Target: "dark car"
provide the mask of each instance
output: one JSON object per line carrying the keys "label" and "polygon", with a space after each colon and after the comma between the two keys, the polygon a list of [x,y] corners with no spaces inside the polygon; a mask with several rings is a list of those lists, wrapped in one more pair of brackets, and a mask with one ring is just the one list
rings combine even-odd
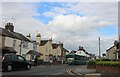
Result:
{"label": "dark car", "polygon": [[19,55],[13,54],[6,54],[2,56],[2,69],[8,71],[12,71],[14,69],[19,69],[24,68],[28,70],[32,69],[31,68],[31,63],[29,62],[23,57]]}

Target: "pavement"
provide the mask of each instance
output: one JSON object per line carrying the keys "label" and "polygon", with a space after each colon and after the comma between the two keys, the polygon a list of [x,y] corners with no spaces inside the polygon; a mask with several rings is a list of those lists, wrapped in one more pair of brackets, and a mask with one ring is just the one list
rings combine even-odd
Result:
{"label": "pavement", "polygon": [[76,74],[74,75],[79,75],[81,77],[120,77],[120,75],[114,75],[108,74],[97,72],[96,73],[96,69],[87,69],[87,66],[80,66],[82,67],[78,68],[79,67],[72,69],[72,73]]}

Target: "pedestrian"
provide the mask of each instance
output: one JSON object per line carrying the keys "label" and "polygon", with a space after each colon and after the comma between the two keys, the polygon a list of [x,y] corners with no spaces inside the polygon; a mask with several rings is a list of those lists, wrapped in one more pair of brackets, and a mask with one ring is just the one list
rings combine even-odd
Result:
{"label": "pedestrian", "polygon": [[38,61],[37,56],[35,56],[34,63],[35,66],[37,66]]}

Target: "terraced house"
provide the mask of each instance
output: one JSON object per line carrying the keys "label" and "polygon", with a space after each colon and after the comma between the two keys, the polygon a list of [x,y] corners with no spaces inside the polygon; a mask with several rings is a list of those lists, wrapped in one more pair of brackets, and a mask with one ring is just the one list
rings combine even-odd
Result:
{"label": "terraced house", "polygon": [[13,23],[7,23],[5,27],[6,28],[0,28],[0,31],[2,31],[0,34],[0,46],[1,46],[0,48],[4,48],[6,47],[11,51],[16,51],[12,53],[15,53],[19,55],[21,55],[27,59],[27,60],[34,61],[35,56],[39,57],[39,60],[43,60],[45,62],[58,62],[62,63],[63,61],[63,56],[64,58],[67,52],[70,52],[68,51],[63,47],[63,43],[54,43],[52,42],[52,38],[50,38],[46,40],[41,40],[41,36],[40,33],[37,33],[36,38],[36,40],[32,40],[31,37],[31,35],[30,34],[26,36],[25,36],[22,34],[14,31],[14,28]]}
{"label": "terraced house", "polygon": [[41,40],[40,43],[39,50],[43,55],[39,58],[46,62],[49,62],[50,61],[50,57],[52,53],[52,40],[50,39],[48,40]]}
{"label": "terraced house", "polygon": [[60,44],[54,43],[52,43],[53,50],[52,48],[53,55],[54,59],[53,57],[53,62],[61,63],[62,61],[62,59],[63,55],[62,57],[63,47],[63,43],[58,43]]}
{"label": "terraced house", "polygon": [[[22,55],[24,57],[26,57],[26,55],[29,51],[34,50],[34,46],[37,44],[34,42],[33,42],[22,34],[14,31],[14,27],[12,22],[11,24],[10,22],[6,24],[5,28],[0,28],[1,32],[2,31],[0,35],[1,40],[0,41],[1,48],[6,48],[6,47],[11,51],[10,49],[14,49],[17,53],[15,54]],[[38,51],[38,49],[35,50]],[[40,45],[36,46],[37,47]]]}

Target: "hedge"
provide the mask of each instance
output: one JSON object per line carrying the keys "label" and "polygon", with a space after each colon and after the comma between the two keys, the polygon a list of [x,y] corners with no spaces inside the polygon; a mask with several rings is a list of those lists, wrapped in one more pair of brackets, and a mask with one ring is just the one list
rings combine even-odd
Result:
{"label": "hedge", "polygon": [[97,59],[96,61],[98,62],[99,61],[113,61],[110,59]]}
{"label": "hedge", "polygon": [[97,64],[95,65],[107,66],[119,66],[120,68],[120,62],[108,61],[100,61],[95,63]]}
{"label": "hedge", "polygon": [[86,64],[89,65],[96,65],[96,61],[92,61],[94,60],[90,61]]}

